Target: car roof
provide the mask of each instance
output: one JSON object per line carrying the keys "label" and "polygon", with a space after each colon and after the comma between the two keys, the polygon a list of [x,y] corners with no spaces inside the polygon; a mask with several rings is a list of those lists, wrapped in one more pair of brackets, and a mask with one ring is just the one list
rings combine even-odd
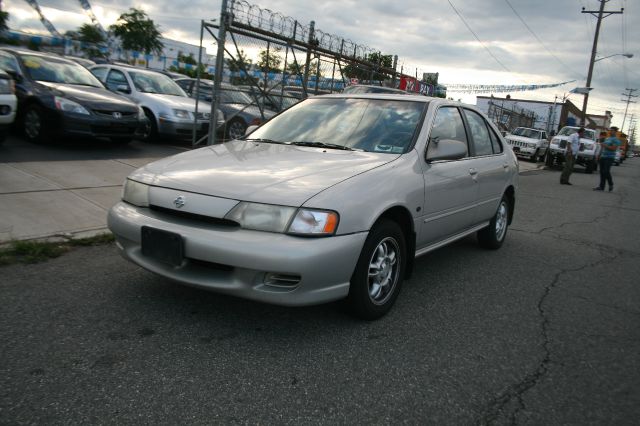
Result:
{"label": "car roof", "polygon": [[34,56],[38,56],[46,58],[52,58],[64,61],[64,62],[71,63],[76,65],[80,65],[80,64],[72,60],[65,57],[52,52],[43,52],[24,49],[17,49],[9,47],[4,47],[3,45],[0,49],[11,54],[19,56],[26,55]]}

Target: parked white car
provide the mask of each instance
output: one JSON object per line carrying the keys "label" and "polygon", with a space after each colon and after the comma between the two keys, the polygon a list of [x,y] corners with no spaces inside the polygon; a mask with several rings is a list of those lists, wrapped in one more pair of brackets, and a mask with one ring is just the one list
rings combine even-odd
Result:
{"label": "parked white car", "polygon": [[[580,141],[580,146],[575,163],[585,167],[585,173],[591,173],[597,169],[597,162],[596,158],[599,148],[596,131],[592,129],[585,128],[584,134]],[[564,161],[567,143],[570,135],[577,132],[580,127],[576,126],[564,126],[557,135],[552,138],[549,148],[549,152],[546,158],[546,166],[552,166],[555,164],[562,164]]]}
{"label": "parked white car", "polygon": [[15,95],[15,87],[14,82],[11,76],[2,70],[0,70],[0,144],[4,141],[8,129],[15,119],[17,107],[17,99]]}
{"label": "parked white car", "polygon": [[[138,103],[143,109],[149,121],[149,128],[145,135],[144,139],[150,141],[155,140],[158,136],[167,138],[188,140],[192,137],[194,121],[196,121],[196,132],[199,138],[208,132],[210,119],[211,104],[204,101],[198,101],[197,122],[194,118],[196,114],[196,100],[191,98],[168,76],[160,72],[124,65],[102,64],[91,67],[90,71],[110,90],[123,94]],[[224,124],[224,114],[218,110],[217,128]]]}
{"label": "parked white car", "polygon": [[518,127],[504,137],[514,152],[518,157],[524,157],[536,162],[543,159],[547,151],[549,144],[546,131],[537,129],[522,127]]}

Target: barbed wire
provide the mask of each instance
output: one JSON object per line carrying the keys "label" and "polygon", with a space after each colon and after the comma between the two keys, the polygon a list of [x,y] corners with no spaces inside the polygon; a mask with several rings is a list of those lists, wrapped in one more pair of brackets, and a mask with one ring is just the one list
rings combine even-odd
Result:
{"label": "barbed wire", "polygon": [[[302,24],[293,18],[249,3],[244,0],[237,0],[229,2],[227,12],[232,15],[232,23],[237,22],[255,28],[275,33],[283,37],[303,43],[308,43],[311,30],[311,26]],[[318,29],[314,29],[314,42],[321,48],[347,56],[363,59],[378,51],[367,46],[362,45],[336,35],[330,34]]]}

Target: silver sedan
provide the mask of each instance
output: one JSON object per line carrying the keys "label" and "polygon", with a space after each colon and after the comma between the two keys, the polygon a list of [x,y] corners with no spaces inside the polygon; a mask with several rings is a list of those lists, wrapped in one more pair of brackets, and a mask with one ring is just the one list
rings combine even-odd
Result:
{"label": "silver sedan", "polygon": [[416,257],[475,232],[481,245],[494,250],[502,245],[513,216],[518,172],[517,160],[494,125],[474,107],[442,99],[419,96],[379,94],[353,95],[344,94],[314,97],[297,104],[241,139],[192,151],[152,163],[132,173],[126,181],[122,200],[110,210],[108,222],[123,256],[150,271],[188,285],[264,302],[292,306],[315,304],[346,298],[357,315],[368,320],[380,317],[391,309]]}

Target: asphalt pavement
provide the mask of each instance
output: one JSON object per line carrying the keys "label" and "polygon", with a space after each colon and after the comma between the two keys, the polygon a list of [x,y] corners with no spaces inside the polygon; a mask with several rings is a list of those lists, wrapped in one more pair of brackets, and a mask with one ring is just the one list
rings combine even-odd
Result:
{"label": "asphalt pavement", "polygon": [[156,276],[120,258],[114,244],[78,248],[58,258],[34,265],[13,265],[0,267],[0,424],[169,424],[262,424],[579,425],[637,425],[640,418],[640,285],[640,238],[638,224],[640,209],[640,159],[631,159],[613,170],[616,187],[613,192],[593,192],[598,176],[576,172],[571,177],[572,186],[559,185],[559,170],[532,170],[521,172],[514,221],[500,250],[484,250],[472,236],[416,259],[413,277],[405,282],[393,310],[379,321],[365,322],[350,317],[339,303],[303,308],[288,308],[266,305],[182,286]]}
{"label": "asphalt pavement", "polygon": [[[75,141],[62,145],[43,146],[31,144],[16,137],[10,137],[0,147],[0,244],[16,240],[36,240],[79,238],[107,232],[106,219],[108,209],[120,199],[122,184],[130,172],[152,161],[190,149],[190,147],[165,144],[146,144],[135,141],[127,146],[116,146],[100,141]],[[520,161],[521,171],[536,169],[542,165],[526,161]]]}

